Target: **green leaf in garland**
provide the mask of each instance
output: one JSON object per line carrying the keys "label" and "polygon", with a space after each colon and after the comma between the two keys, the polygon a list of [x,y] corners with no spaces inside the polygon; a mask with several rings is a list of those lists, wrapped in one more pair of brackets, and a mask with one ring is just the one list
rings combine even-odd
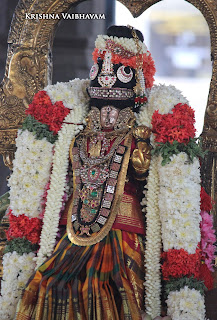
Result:
{"label": "green leaf in garland", "polygon": [[10,252],[16,251],[19,255],[23,255],[24,253],[28,253],[37,251],[39,246],[36,244],[32,244],[31,242],[24,238],[15,238],[11,240],[7,242],[7,243],[4,250],[4,254]]}
{"label": "green leaf in garland", "polygon": [[26,129],[31,132],[35,135],[36,139],[41,140],[44,138],[46,138],[48,142],[50,142],[52,145],[57,139],[57,135],[54,135],[52,131],[50,131],[48,125],[42,123],[36,120],[32,116],[28,115],[25,119],[22,126],[22,130],[26,130]]}
{"label": "green leaf in garland", "polygon": [[203,281],[197,279],[193,277],[187,278],[189,277],[183,277],[178,279],[176,278],[170,278],[170,280],[165,283],[165,293],[167,297],[171,291],[178,291],[186,286],[190,289],[194,289],[198,291],[203,295],[205,290],[207,290],[207,289]]}
{"label": "green leaf in garland", "polygon": [[177,141],[173,141],[173,143],[169,143],[168,141],[165,143],[158,143],[158,145],[151,151],[152,155],[161,155],[163,159],[161,163],[162,165],[163,166],[167,164],[172,161],[171,160],[172,156],[175,155],[179,154],[181,152],[185,152],[188,156],[190,161],[193,162],[193,161],[195,157],[199,157],[203,158],[204,156],[208,151],[203,152],[201,145],[201,138],[191,138],[188,144],[180,143]]}

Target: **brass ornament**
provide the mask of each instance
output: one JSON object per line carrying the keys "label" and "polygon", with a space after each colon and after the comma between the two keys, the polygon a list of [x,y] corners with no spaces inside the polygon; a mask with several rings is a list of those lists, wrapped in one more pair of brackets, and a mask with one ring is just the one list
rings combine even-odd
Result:
{"label": "brass ornament", "polygon": [[[66,12],[74,5],[82,1],[80,0],[38,0],[20,0],[16,8],[14,13],[8,38],[8,51],[4,78],[0,86],[0,153],[4,155],[9,153],[11,155],[4,158],[6,165],[12,168],[12,161],[15,149],[15,139],[17,129],[21,126],[25,116],[25,110],[28,106],[36,92],[42,89],[51,82],[52,74],[52,68],[51,53],[55,29],[61,18],[61,13]],[[59,14],[60,19],[29,19],[27,15],[36,14],[36,13]]]}
{"label": "brass ornament", "polygon": [[134,130],[133,134],[136,139],[141,139],[139,138],[146,139],[150,138],[151,133],[151,129],[148,127],[142,125],[137,127]]}

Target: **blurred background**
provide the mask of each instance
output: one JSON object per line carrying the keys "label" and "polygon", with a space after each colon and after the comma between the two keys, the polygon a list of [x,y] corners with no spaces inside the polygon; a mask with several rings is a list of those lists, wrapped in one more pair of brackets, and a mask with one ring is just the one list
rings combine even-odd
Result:
{"label": "blurred background", "polygon": [[[103,20],[63,20],[60,22],[55,35],[53,51],[53,78],[52,83],[59,81],[67,81],[76,77],[83,78],[88,78],[89,74],[89,70],[92,64],[92,53],[94,46],[94,42],[97,34],[104,34],[108,26],[114,24],[121,25],[125,25],[129,24],[142,31],[146,44],[150,51],[155,61],[157,71],[155,83],[172,84],[182,91],[189,101],[191,106],[195,109],[197,134],[200,135],[202,131],[204,114],[206,106],[212,69],[210,53],[210,39],[208,26],[200,11],[184,0],[163,0],[154,5],[150,8],[138,18],[134,19],[129,11],[122,4],[117,1],[111,0],[91,0],[80,4],[69,11],[72,13],[105,13],[107,19]],[[0,0],[0,79],[3,79],[7,50],[7,37],[13,13],[19,0]],[[9,174],[9,169],[4,166],[2,156],[0,156],[0,196],[7,191],[6,178]]]}

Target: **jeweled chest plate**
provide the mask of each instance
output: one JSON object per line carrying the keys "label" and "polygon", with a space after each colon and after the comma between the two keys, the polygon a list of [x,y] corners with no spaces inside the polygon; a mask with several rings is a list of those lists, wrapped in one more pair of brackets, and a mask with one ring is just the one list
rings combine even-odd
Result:
{"label": "jeweled chest plate", "polygon": [[109,175],[109,173],[108,164],[104,164],[100,165],[95,165],[91,166],[85,165],[81,167],[81,179],[83,183],[84,184],[90,186],[88,187],[94,186],[92,187],[97,187],[101,185],[105,182]]}
{"label": "jeweled chest plate", "polygon": [[71,220],[74,231],[77,235],[84,237],[88,237],[97,232],[103,227],[109,218],[110,213],[117,183],[118,175],[121,169],[123,158],[127,148],[125,146],[117,144],[116,148],[114,148],[113,152],[107,159],[106,156],[103,163],[99,163],[99,158],[96,157],[95,164],[93,158],[84,159],[84,151],[80,150],[80,145],[75,143],[75,144],[72,150],[72,162],[73,160],[72,166],[74,169],[74,179],[75,185]]}

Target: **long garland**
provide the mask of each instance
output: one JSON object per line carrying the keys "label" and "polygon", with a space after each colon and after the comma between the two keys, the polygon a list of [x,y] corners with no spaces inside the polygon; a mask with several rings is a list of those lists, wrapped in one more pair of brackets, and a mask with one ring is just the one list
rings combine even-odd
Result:
{"label": "long garland", "polygon": [[[147,199],[143,199],[142,204],[147,204],[147,226],[145,260],[146,273],[145,282],[145,300],[146,312],[153,318],[160,315],[160,287],[159,283],[160,273],[160,256],[157,264],[157,254],[161,247],[161,243],[155,240],[157,236],[153,237],[152,229],[156,228],[161,223],[161,231],[163,250],[161,257],[164,261],[161,266],[165,290],[167,298],[168,314],[173,320],[186,319],[205,319],[204,293],[205,285],[209,290],[214,285],[211,274],[215,248],[214,245],[215,239],[211,216],[207,212],[211,210],[210,200],[203,189],[201,194],[199,165],[198,156],[204,156],[195,136],[194,119],[194,111],[188,106],[188,102],[175,87],[160,85],[153,88],[150,93],[148,100],[148,105],[144,106],[137,118],[138,124],[151,127],[154,133],[151,137],[153,148],[153,155],[152,164],[155,163],[155,167],[151,166],[148,181]],[[202,204],[207,203],[200,209],[200,197],[202,193]],[[154,242],[152,247],[152,238]]]}
{"label": "long garland", "polygon": [[[154,135],[154,147],[153,154],[158,155],[159,191],[159,196],[158,200],[160,213],[163,250],[162,257],[162,274],[166,290],[168,311],[168,315],[174,320],[200,320],[205,319],[204,288],[204,283],[210,288],[212,287],[210,279],[211,275],[209,270],[204,268],[201,247],[201,230],[207,230],[204,225],[205,221],[211,227],[211,222],[205,214],[203,219],[201,218],[200,199],[201,190],[200,181],[200,173],[198,156],[204,156],[195,138],[194,117],[194,111],[189,106],[185,98],[182,99],[179,92],[175,93],[173,87],[167,87],[162,94],[156,89],[157,96],[151,95],[149,103],[152,107],[153,112],[151,124]],[[204,240],[204,249],[212,245],[212,249],[208,250],[213,260],[213,246],[214,236],[211,230],[203,236],[210,245],[206,245]],[[164,101],[165,93],[171,93],[172,90],[175,103],[171,97]]]}
{"label": "long garland", "polygon": [[[66,185],[66,178],[68,166],[69,147],[72,140],[75,136],[83,127],[72,124],[64,124],[58,136],[58,140],[55,146],[55,152],[53,160],[53,167],[50,184],[50,188],[48,191],[46,207],[43,221],[44,225],[41,233],[40,244],[40,248],[37,257],[36,269],[43,263],[46,258],[50,256],[54,248],[56,240],[56,235],[57,235],[60,216],[59,214],[62,204],[62,199]],[[76,116],[74,110],[72,111],[65,119],[66,122],[71,122],[78,123],[82,121],[82,112]],[[78,106],[78,111],[80,106]]]}
{"label": "long garland", "polygon": [[152,160],[149,170],[149,174],[147,186],[146,217],[147,228],[146,229],[145,256],[145,284],[144,282],[145,290],[145,300],[146,312],[153,318],[160,315],[161,307],[160,294],[161,296],[161,285],[160,266],[161,244],[161,228],[159,211],[158,202],[159,184],[159,180],[157,166],[157,159],[155,156]]}
{"label": "long garland", "polygon": [[[82,129],[83,125],[75,125],[82,122],[86,115],[88,98],[86,92],[86,88],[89,81],[76,79],[65,84],[60,84],[49,86],[35,95],[33,100],[26,112],[27,116],[25,120],[16,140],[17,148],[13,165],[13,173],[9,181],[11,204],[10,202],[9,220],[10,224],[7,234],[8,240],[3,258],[3,277],[1,286],[0,309],[0,320],[14,319],[17,302],[26,283],[36,266],[36,253],[40,244],[39,256],[37,261],[38,265],[53,249],[58,229],[59,214],[67,188],[64,190],[66,175],[67,151],[64,155],[60,151],[61,147],[69,144],[70,139]],[[53,188],[54,181],[58,181],[58,200],[56,188],[55,198],[48,195],[50,188]],[[58,208],[53,214],[51,219],[51,211],[55,207],[51,205],[55,202]],[[65,118],[66,123],[70,122],[75,124],[62,124]],[[59,192],[60,182],[63,189]],[[48,203],[45,210],[45,201]],[[49,184],[50,174],[52,179]],[[44,216],[43,227],[42,226],[42,220]],[[50,173],[53,165],[52,174]],[[53,156],[53,149],[55,152]]]}

